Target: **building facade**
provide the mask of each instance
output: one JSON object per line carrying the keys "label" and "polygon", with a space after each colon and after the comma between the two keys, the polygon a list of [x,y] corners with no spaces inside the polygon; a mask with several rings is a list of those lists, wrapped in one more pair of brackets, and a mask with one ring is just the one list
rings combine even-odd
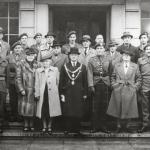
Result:
{"label": "building facade", "polygon": [[[11,44],[17,40],[18,35],[25,32],[28,33],[29,37],[32,38],[35,33],[38,32],[42,33],[44,35],[49,31],[55,32],[60,42],[65,43],[66,37],[66,33],[71,30],[76,30],[78,33],[79,41],[83,34],[90,34],[94,40],[95,35],[99,33],[103,34],[106,42],[111,38],[113,38],[121,42],[120,37],[124,31],[128,31],[133,34],[134,37],[133,44],[136,45],[140,44],[138,38],[140,33],[144,31],[150,32],[150,10],[149,8],[150,4],[150,0],[0,0],[0,25],[5,29],[6,33],[5,39]],[[31,39],[31,44],[33,42]]]}

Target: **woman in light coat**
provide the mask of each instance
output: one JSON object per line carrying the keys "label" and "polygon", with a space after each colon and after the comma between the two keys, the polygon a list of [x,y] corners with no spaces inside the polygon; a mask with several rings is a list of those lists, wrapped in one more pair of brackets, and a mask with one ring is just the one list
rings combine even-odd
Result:
{"label": "woman in light coat", "polygon": [[57,68],[52,66],[51,65],[52,61],[49,59],[45,59],[43,62],[43,67],[37,69],[35,77],[35,96],[38,100],[37,103],[37,107],[36,116],[41,119],[42,119],[43,125],[42,133],[43,132],[48,132],[50,135],[52,132],[52,118],[61,115],[61,109],[59,95],[58,89],[59,81],[59,72]]}

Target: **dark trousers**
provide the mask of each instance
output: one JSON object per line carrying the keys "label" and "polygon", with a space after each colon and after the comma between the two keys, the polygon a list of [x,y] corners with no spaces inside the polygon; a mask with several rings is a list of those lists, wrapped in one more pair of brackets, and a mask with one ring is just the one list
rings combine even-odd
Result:
{"label": "dark trousers", "polygon": [[64,121],[65,125],[64,123],[64,129],[67,131],[72,132],[76,132],[80,131],[80,123],[81,119],[76,117],[64,117]]}
{"label": "dark trousers", "polygon": [[99,129],[104,126],[106,126],[106,113],[107,109],[110,96],[110,91],[107,85],[102,81],[101,81],[95,85],[95,93],[93,97],[92,108],[92,125],[93,129]]}
{"label": "dark trousers", "polygon": [[9,87],[9,94],[10,98],[11,112],[11,116],[16,117],[18,116],[18,95],[16,87],[14,84],[10,84]]}
{"label": "dark trousers", "polygon": [[150,115],[150,91],[147,92],[143,92],[142,95],[143,95],[142,102],[142,108],[143,122],[143,126],[148,126],[149,124],[150,119],[149,121],[150,117],[149,119]]}
{"label": "dark trousers", "polygon": [[2,125],[2,123],[4,119],[5,113],[5,109],[6,97],[6,93],[2,92],[0,92],[0,128]]}

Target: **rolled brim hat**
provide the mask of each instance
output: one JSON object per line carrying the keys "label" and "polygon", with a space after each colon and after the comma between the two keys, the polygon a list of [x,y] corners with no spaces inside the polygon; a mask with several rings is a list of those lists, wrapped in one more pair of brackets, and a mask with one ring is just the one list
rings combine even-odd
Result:
{"label": "rolled brim hat", "polygon": [[11,48],[12,48],[13,51],[14,49],[17,45],[21,45],[21,43],[22,42],[18,41],[14,43]]}
{"label": "rolled brim hat", "polygon": [[133,56],[133,53],[129,51],[125,50],[124,50],[120,53],[122,54],[126,54],[130,56]]}
{"label": "rolled brim hat", "polygon": [[72,34],[76,34],[76,31],[71,31],[67,34],[67,38],[69,38]]}
{"label": "rolled brim hat", "polygon": [[27,47],[25,50],[26,55],[38,54],[37,53],[37,52],[34,48],[30,47],[32,48]]}
{"label": "rolled brim hat", "polygon": [[114,40],[111,40],[108,44],[109,47],[117,45],[116,46],[119,44]]}
{"label": "rolled brim hat", "polygon": [[37,36],[41,36],[42,38],[42,34],[40,33],[36,33],[34,37],[32,38],[36,39]]}
{"label": "rolled brim hat", "polygon": [[140,34],[139,38],[140,40],[142,36],[145,35],[148,37],[148,33],[146,32],[144,32]]}
{"label": "rolled brim hat", "polygon": [[133,36],[128,32],[124,32],[122,36],[121,37],[122,40],[124,37],[129,37],[133,38]]}
{"label": "rolled brim hat", "polygon": [[77,47],[72,47],[74,48],[70,48],[70,53],[69,51],[68,55],[73,54],[75,54],[80,55],[79,51]]}
{"label": "rolled brim hat", "polygon": [[91,37],[88,35],[83,35],[81,42],[88,41],[92,42],[91,41]]}
{"label": "rolled brim hat", "polygon": [[46,39],[48,36],[54,36],[52,37],[56,38],[56,35],[52,32],[48,32],[45,36]]}
{"label": "rolled brim hat", "polygon": [[24,36],[28,37],[27,33],[23,33],[19,36],[19,40]]}

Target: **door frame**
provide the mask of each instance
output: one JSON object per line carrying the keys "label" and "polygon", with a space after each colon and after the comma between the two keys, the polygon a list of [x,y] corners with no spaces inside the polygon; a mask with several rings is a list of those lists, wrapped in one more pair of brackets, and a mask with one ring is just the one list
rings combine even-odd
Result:
{"label": "door frame", "polygon": [[[89,9],[90,7],[93,8],[94,6],[94,9],[99,9],[100,7],[101,11],[105,11],[106,13],[106,41],[104,42],[108,43],[110,39],[110,34],[111,28],[110,30],[111,25],[110,27],[111,23],[110,25],[111,17],[110,19],[111,15],[111,5],[105,5],[91,6],[81,5],[77,7],[81,7]],[[57,5],[49,5],[49,31],[53,32],[53,27],[54,19],[53,10],[54,8],[59,6],[59,7],[63,8],[64,7],[71,7],[75,8],[77,6],[75,5],[70,6],[66,5],[61,5],[63,6]]]}

